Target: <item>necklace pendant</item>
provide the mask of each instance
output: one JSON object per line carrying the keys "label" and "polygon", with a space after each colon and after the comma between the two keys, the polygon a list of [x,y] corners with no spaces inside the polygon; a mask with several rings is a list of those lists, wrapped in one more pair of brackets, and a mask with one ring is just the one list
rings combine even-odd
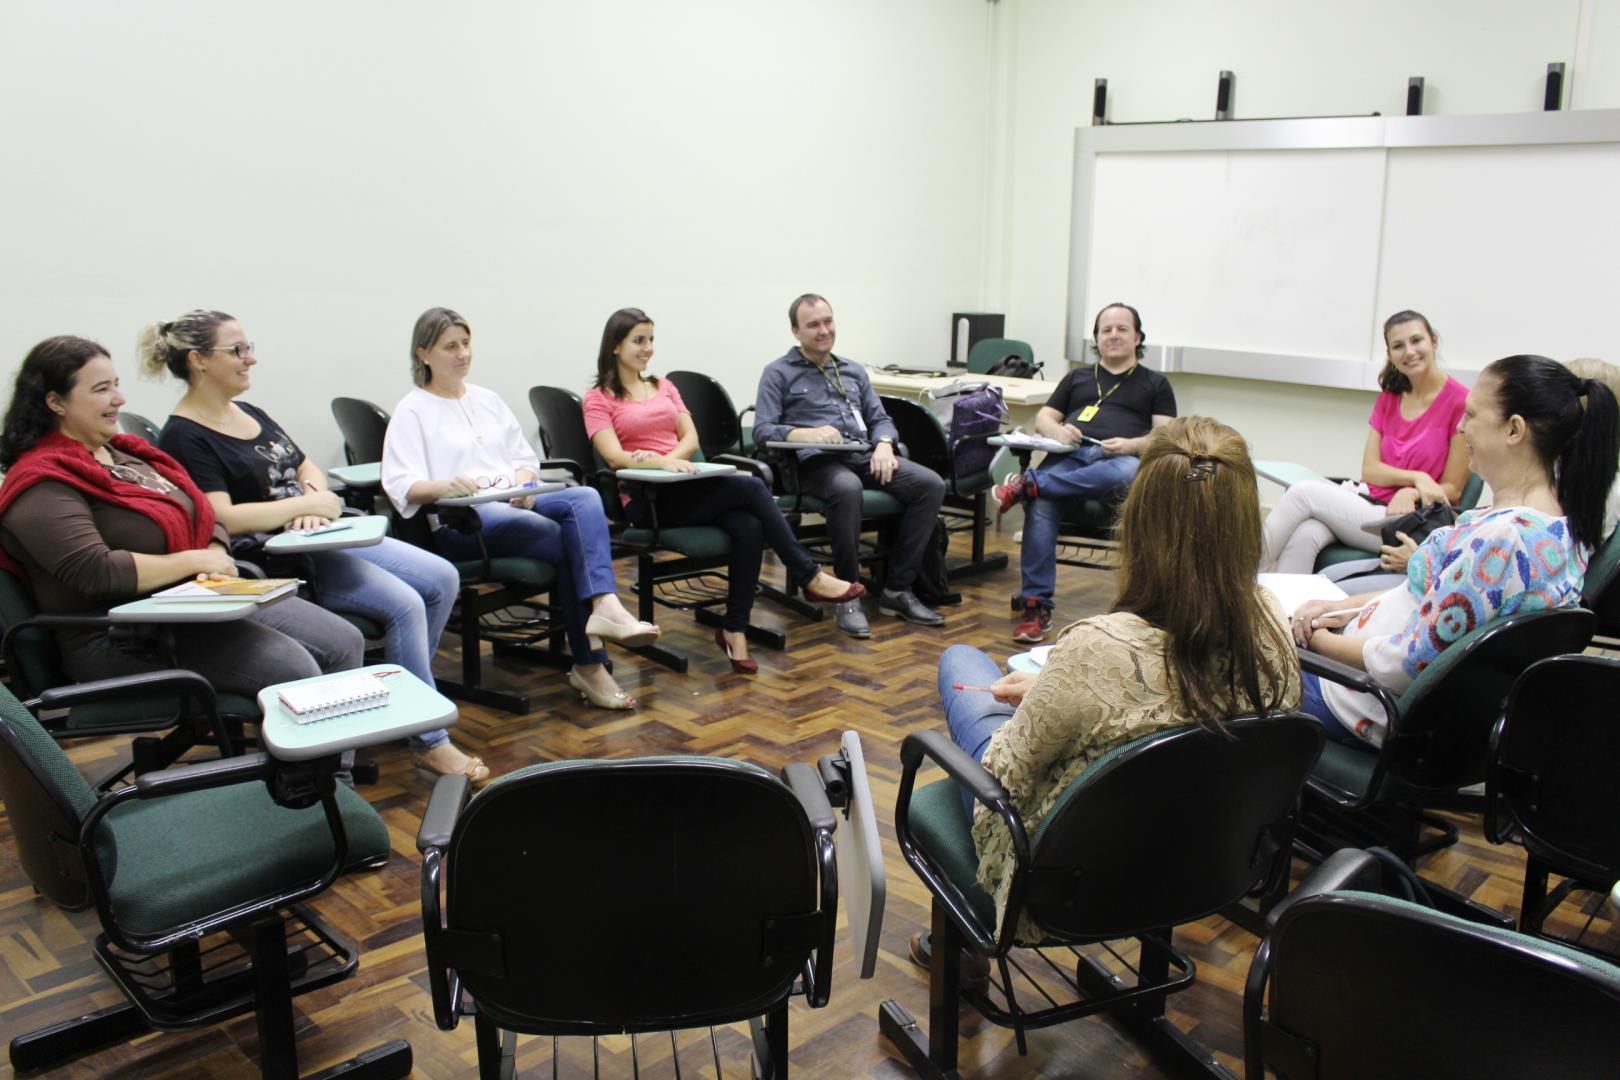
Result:
{"label": "necklace pendant", "polygon": [[484,441],[484,436],[480,434],[475,437],[478,444],[482,444]]}

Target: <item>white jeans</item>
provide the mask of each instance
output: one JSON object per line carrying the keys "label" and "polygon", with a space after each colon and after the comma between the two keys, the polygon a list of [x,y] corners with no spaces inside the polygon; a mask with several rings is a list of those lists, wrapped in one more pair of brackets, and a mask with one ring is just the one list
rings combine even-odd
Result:
{"label": "white jeans", "polygon": [[1382,544],[1379,537],[1364,530],[1362,526],[1387,516],[1388,508],[1365,499],[1346,488],[1321,481],[1307,481],[1291,486],[1263,522],[1262,572],[1313,573],[1318,554],[1334,541],[1376,554]]}

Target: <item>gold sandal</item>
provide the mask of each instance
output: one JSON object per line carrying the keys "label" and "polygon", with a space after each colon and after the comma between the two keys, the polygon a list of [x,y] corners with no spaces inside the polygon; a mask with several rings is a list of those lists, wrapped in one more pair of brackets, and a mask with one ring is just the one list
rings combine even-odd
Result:
{"label": "gold sandal", "polygon": [[431,764],[422,752],[413,752],[412,757],[413,764],[437,776],[448,775],[464,775],[474,784],[481,784],[491,776],[491,769],[476,755],[467,755],[467,763],[462,769],[446,772]]}
{"label": "gold sandal", "polygon": [[636,700],[621,688],[610,694],[604,694],[590,687],[572,667],[568,673],[567,680],[570,686],[579,692],[583,700],[596,707],[615,710],[628,710],[635,708]]}

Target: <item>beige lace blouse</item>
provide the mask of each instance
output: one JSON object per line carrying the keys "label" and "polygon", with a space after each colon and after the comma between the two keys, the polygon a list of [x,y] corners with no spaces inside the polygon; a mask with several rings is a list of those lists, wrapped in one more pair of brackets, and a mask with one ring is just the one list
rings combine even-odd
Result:
{"label": "beige lace blouse", "polygon": [[[1111,613],[1079,621],[1063,629],[1037,680],[1012,717],[994,733],[981,763],[1002,782],[1031,837],[1064,789],[1090,764],[1116,746],[1154,732],[1192,722],[1175,700],[1164,657],[1165,634],[1133,614]],[[1003,919],[1014,861],[1009,830],[982,803],[975,808],[972,833],[979,858],[978,881],[994,897],[998,927]],[[1291,648],[1286,656],[1267,655],[1276,661],[1272,670],[1287,683],[1282,698],[1285,708],[1295,708],[1301,695],[1298,658]],[[1274,597],[1263,591],[1271,616],[1286,633],[1286,619]],[[1039,931],[1026,920],[1019,928],[1019,940],[1039,940]],[[1250,710],[1234,707],[1234,716]]]}

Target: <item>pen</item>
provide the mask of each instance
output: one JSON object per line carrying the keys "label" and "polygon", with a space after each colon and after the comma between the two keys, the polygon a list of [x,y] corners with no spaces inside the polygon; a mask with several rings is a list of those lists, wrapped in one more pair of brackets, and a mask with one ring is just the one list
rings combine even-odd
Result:
{"label": "pen", "polygon": [[953,689],[961,691],[976,691],[989,693],[993,692],[991,688],[986,686],[977,686],[961,684],[952,684]]}
{"label": "pen", "polygon": [[1326,618],[1357,615],[1365,609],[1365,604],[1361,607],[1320,613],[1316,618]]}

